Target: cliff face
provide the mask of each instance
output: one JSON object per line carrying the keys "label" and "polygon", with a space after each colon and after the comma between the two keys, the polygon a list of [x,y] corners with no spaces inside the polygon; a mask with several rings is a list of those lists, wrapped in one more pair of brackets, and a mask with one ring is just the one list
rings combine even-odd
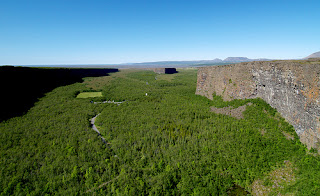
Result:
{"label": "cliff face", "polygon": [[76,68],[72,69],[64,68],[53,68],[47,69],[23,67],[4,66],[0,66],[0,83],[1,91],[10,96],[0,96],[0,122],[16,116],[22,115],[29,110],[40,97],[44,96],[45,93],[49,92],[58,87],[78,82],[82,82],[82,77],[95,77],[108,75],[108,73],[117,72],[119,69],[80,69]]}
{"label": "cliff face", "polygon": [[170,74],[177,73],[176,68],[154,68],[154,72],[160,74]]}
{"label": "cliff face", "polygon": [[306,144],[309,148],[312,147],[320,150],[320,61],[315,62],[307,61],[284,61],[262,62],[253,62],[222,66],[208,67],[199,68],[196,94],[202,95],[212,99],[212,94],[215,93],[222,96],[224,100],[252,98],[259,97],[263,99],[278,111],[289,123],[293,125],[302,143]]}

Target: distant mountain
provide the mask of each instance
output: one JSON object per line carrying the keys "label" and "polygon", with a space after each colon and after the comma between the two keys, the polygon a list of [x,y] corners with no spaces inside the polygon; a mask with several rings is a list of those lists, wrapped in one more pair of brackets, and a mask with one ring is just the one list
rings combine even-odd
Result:
{"label": "distant mountain", "polygon": [[207,66],[222,65],[238,63],[242,62],[261,61],[265,61],[274,60],[272,59],[267,59],[263,58],[257,59],[250,59],[246,57],[229,57],[223,60],[218,58],[216,58],[212,60],[205,60],[183,61],[164,61],[148,62],[134,63],[112,64],[85,64],[63,65],[24,65],[22,66],[33,67],[54,67],[59,68],[57,67],[72,68],[162,68],[168,68],[172,67],[176,68],[181,67],[194,67]]}
{"label": "distant mountain", "polygon": [[222,62],[224,61],[218,58],[216,58],[212,61],[218,62]]}
{"label": "distant mountain", "polygon": [[272,59],[250,59],[246,57],[229,57],[223,60],[218,58],[216,58],[212,60],[205,60],[185,61],[165,61],[151,62],[135,63],[131,63],[123,64],[123,65],[135,67],[179,67],[196,66],[215,65],[221,65],[226,64],[243,62],[260,61],[267,61]]}
{"label": "distant mountain", "polygon": [[161,67],[168,66],[166,67],[173,66],[181,66],[179,67],[188,66],[197,66],[206,65],[226,63],[222,60],[217,58],[216,59],[210,60],[204,60],[186,61],[165,61],[151,62],[133,63],[124,64],[126,65],[140,67],[146,67],[144,66],[151,67],[159,66]]}
{"label": "distant mountain", "polygon": [[304,59],[313,58],[320,58],[320,51],[318,52],[316,52],[304,58]]}
{"label": "distant mountain", "polygon": [[254,59],[249,59],[246,57],[229,57],[225,59],[224,58],[224,62],[246,62],[251,61]]}
{"label": "distant mountain", "polygon": [[259,61],[266,61],[275,60],[273,59],[260,58],[258,59],[250,59],[246,57],[229,57],[225,59],[221,62],[225,62],[225,63],[229,62],[232,63],[230,62],[235,63],[244,62]]}

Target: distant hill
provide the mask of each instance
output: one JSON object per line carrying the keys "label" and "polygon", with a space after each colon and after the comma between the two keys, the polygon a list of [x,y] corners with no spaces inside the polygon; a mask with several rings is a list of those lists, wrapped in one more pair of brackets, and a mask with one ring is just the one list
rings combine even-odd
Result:
{"label": "distant hill", "polygon": [[252,59],[248,59],[247,57],[229,57],[227,58],[223,61],[228,62],[245,62],[252,61]]}
{"label": "distant hill", "polygon": [[126,65],[141,66],[176,66],[188,66],[192,65],[193,66],[202,65],[211,64],[222,63],[224,62],[220,59],[216,59],[212,60],[207,60],[189,61],[165,61],[151,62],[133,63],[129,63]]}
{"label": "distant hill", "polygon": [[168,68],[172,67],[176,68],[181,67],[196,67],[205,66],[224,65],[228,64],[244,62],[259,61],[266,61],[275,60],[273,59],[260,58],[258,59],[250,59],[246,57],[228,57],[224,60],[217,58],[210,60],[204,60],[182,61],[164,61],[148,62],[134,63],[112,64],[84,64],[64,65],[25,65],[23,66],[34,67],[40,67],[71,68],[111,68],[109,67],[118,68]]}
{"label": "distant hill", "polygon": [[224,61],[218,58],[216,58],[212,61],[218,62],[222,62]]}
{"label": "distant hill", "polygon": [[267,59],[263,58],[259,59],[250,59],[246,57],[229,57],[223,60],[218,58],[216,58],[212,60],[206,60],[186,61],[164,61],[152,62],[132,63],[122,64],[124,65],[134,67],[179,67],[196,66],[215,65],[221,65],[226,64],[243,62],[258,61],[263,61],[274,60],[272,59]]}
{"label": "distant hill", "polygon": [[304,59],[315,58],[320,58],[320,51],[318,52],[316,52],[304,58]]}

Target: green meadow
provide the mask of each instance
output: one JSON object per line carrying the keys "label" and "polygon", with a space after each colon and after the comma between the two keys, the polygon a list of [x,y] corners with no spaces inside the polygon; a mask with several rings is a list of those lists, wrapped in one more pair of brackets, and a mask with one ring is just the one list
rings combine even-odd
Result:
{"label": "green meadow", "polygon": [[78,94],[76,98],[85,98],[98,97],[102,97],[102,92],[82,92]]}

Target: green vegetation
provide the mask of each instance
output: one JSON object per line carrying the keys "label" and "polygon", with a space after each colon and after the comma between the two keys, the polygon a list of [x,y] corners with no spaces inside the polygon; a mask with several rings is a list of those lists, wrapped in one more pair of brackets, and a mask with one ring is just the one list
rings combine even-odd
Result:
{"label": "green vegetation", "polygon": [[[300,142],[293,128],[272,108],[261,99],[235,100],[225,103],[218,95],[211,100],[195,94],[196,82],[196,70],[181,70],[170,80],[155,80],[156,74],[151,71],[138,71],[126,70],[105,77],[89,78],[84,82],[57,88],[43,97],[25,116],[13,118],[0,124],[0,141],[1,145],[0,158],[0,194],[5,195],[20,194],[43,195],[47,194],[76,195],[88,192],[104,195],[207,195],[247,194],[244,190],[252,192],[257,181],[261,181],[261,186],[271,187],[277,171],[290,171],[292,176],[290,183],[282,182],[282,188],[277,187],[269,193],[290,193],[298,195],[320,195],[320,157],[307,154],[308,150]],[[210,107],[242,106],[250,102],[242,120],[228,116],[211,112]],[[101,90],[104,100],[125,101],[121,104],[91,104],[88,99],[75,99],[78,92]],[[106,147],[90,126],[89,119],[100,113],[95,123],[102,135],[110,145]],[[294,136],[293,140],[286,139],[284,132]],[[290,163],[290,169],[281,169]]]}
{"label": "green vegetation", "polygon": [[83,98],[98,97],[102,97],[102,92],[82,92],[78,94],[76,98]]}
{"label": "green vegetation", "polygon": [[171,82],[174,78],[176,75],[177,74],[159,74],[156,76],[157,80],[163,80]]}

